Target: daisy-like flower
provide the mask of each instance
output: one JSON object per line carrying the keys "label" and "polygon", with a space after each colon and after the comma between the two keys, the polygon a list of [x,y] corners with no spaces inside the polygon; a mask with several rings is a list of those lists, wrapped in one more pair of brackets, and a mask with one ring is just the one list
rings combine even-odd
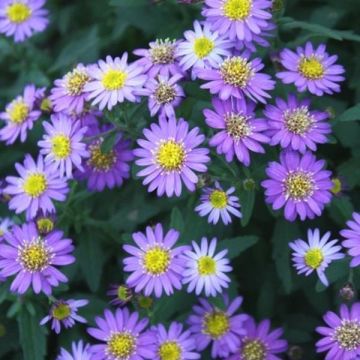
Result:
{"label": "daisy-like flower", "polygon": [[145,168],[136,175],[146,178],[142,181],[144,185],[149,185],[148,191],[151,192],[157,189],[157,195],[161,196],[166,193],[168,197],[175,195],[180,197],[182,189],[182,182],[189,191],[195,191],[195,185],[198,181],[198,177],[194,171],[203,173],[207,171],[206,163],[210,161],[208,154],[209,150],[205,148],[196,148],[205,140],[205,136],[199,133],[199,128],[197,127],[189,131],[189,124],[183,119],[179,119],[177,122],[175,118],[166,119],[165,117],[160,117],[159,124],[151,124],[150,129],[146,129],[142,132],[147,139],[140,139],[137,141],[140,148],[134,150],[134,155],[141,159],[136,160],[136,164]]}
{"label": "daisy-like flower", "polygon": [[78,64],[74,69],[63,76],[63,78],[55,80],[54,85],[56,86],[51,90],[51,94],[49,97],[55,111],[60,112],[64,111],[69,114],[74,112],[77,114],[81,114],[84,108],[85,102],[88,95],[83,89],[90,79],[87,69],[83,64]]}
{"label": "daisy-like flower", "polygon": [[316,216],[320,216],[326,204],[330,202],[332,197],[331,190],[333,185],[331,179],[331,172],[324,170],[325,160],[317,160],[313,153],[307,152],[303,155],[292,151],[285,151],[280,154],[280,163],[276,162],[270,162],[266,170],[269,179],[262,182],[262,186],[265,188],[266,202],[272,205],[272,209],[277,210],[284,207],[284,215],[287,220],[294,221],[298,215],[302,221],[308,218],[312,219]]}
{"label": "daisy-like flower", "polygon": [[59,355],[56,359],[57,360],[91,360],[90,344],[84,344],[82,340],[77,343],[72,341],[72,350],[70,354],[66,349],[62,348]]}
{"label": "daisy-like flower", "polygon": [[228,36],[231,40],[252,41],[254,36],[261,34],[264,29],[265,31],[272,17],[271,10],[272,4],[272,0],[205,0],[206,7],[203,8],[202,14],[211,25],[213,30],[217,31],[221,34]]}
{"label": "daisy-like flower", "polygon": [[110,110],[116,105],[125,101],[136,102],[137,100],[138,90],[142,89],[144,84],[147,79],[147,76],[143,74],[143,67],[138,64],[128,64],[128,54],[124,53],[121,58],[117,57],[113,59],[111,56],[107,56],[105,61],[99,60],[97,64],[88,67],[88,75],[90,76],[90,80],[84,85],[84,91],[88,93],[87,99],[92,101],[92,105],[98,105],[100,110],[106,109]]}
{"label": "daisy-like flower", "polygon": [[309,229],[307,242],[303,240],[298,239],[293,242],[289,243],[289,245],[293,251],[292,258],[294,265],[299,274],[305,273],[305,277],[309,275],[315,270],[321,282],[326,286],[328,286],[328,280],[325,274],[325,271],[332,261],[344,258],[345,255],[341,253],[341,246],[337,244],[339,240],[333,240],[329,241],[331,234],[330,232],[325,233],[321,238],[319,228],[313,231]]}
{"label": "daisy-like flower", "polygon": [[192,80],[196,79],[196,73],[197,69],[214,68],[218,68],[220,63],[222,63],[224,57],[228,57],[232,54],[229,49],[233,47],[233,43],[223,37],[219,36],[217,32],[211,32],[209,24],[205,23],[202,27],[198,21],[194,21],[194,31],[189,30],[184,33],[185,40],[181,42],[178,47],[177,53],[180,57],[179,62],[184,71],[192,68]]}
{"label": "daisy-like flower", "polygon": [[323,317],[323,319],[326,325],[317,327],[316,330],[323,338],[316,343],[317,353],[327,352],[326,357],[327,360],[339,359],[344,360],[354,360],[360,358],[360,303],[358,302],[353,304],[350,308],[343,304],[340,307],[340,313],[339,315],[329,310]]}
{"label": "daisy-like flower", "polygon": [[36,98],[36,89],[34,85],[26,85],[23,95],[18,96],[6,106],[5,112],[0,112],[0,119],[5,121],[6,125],[0,131],[0,140],[5,141],[7,145],[14,143],[19,136],[22,143],[26,140],[28,130],[31,130],[35,121],[38,120],[41,115],[41,111],[33,109]]}
{"label": "daisy-like flower", "polygon": [[42,8],[47,0],[2,0],[0,4],[0,33],[4,34],[9,37],[14,37],[15,42],[22,42],[27,38],[31,37],[34,33],[43,31],[48,26],[48,11]]}
{"label": "daisy-like flower", "polygon": [[206,108],[203,112],[205,117],[205,121],[207,125],[219,131],[210,139],[209,144],[215,147],[218,154],[224,154],[227,161],[232,162],[235,155],[239,161],[246,166],[250,165],[250,151],[258,153],[266,152],[261,144],[269,142],[269,138],[264,134],[267,129],[267,124],[265,120],[260,118],[256,118],[254,110],[256,105],[252,102],[248,102],[244,99],[229,99],[223,102],[217,98],[213,98],[212,103],[215,111]]}
{"label": "daisy-like flower", "polygon": [[91,346],[91,352],[93,353],[92,360],[136,360],[151,359],[153,355],[155,339],[152,332],[143,332],[148,324],[148,318],[139,319],[139,314],[136,312],[130,313],[128,308],[117,309],[115,313],[108,310],[104,310],[104,317],[95,317],[97,328],[89,328],[88,333],[93,337],[102,343]]}
{"label": "daisy-like flower", "polygon": [[176,322],[172,322],[167,331],[164,325],[160,324],[152,328],[152,330],[156,335],[156,341],[155,350],[152,359],[157,360],[186,360],[199,359],[200,355],[195,350],[195,342],[189,330],[184,331],[182,324]]}
{"label": "daisy-like flower", "polygon": [[128,286],[123,284],[119,285],[117,284],[113,284],[107,292],[107,295],[112,297],[112,299],[110,303],[116,306],[123,306],[127,304],[131,300],[133,296],[132,291]]}
{"label": "daisy-like flower", "polygon": [[60,177],[58,171],[49,168],[44,162],[43,158],[40,154],[36,162],[29,154],[25,156],[24,165],[16,162],[15,167],[21,177],[7,176],[6,179],[8,185],[4,190],[5,193],[12,196],[9,205],[9,210],[14,210],[18,214],[26,211],[27,220],[35,218],[40,209],[44,214],[56,212],[52,200],[65,201],[69,189],[66,180]]}
{"label": "daisy-like flower", "polygon": [[5,234],[5,241],[0,244],[0,275],[7,277],[17,274],[11,285],[11,291],[20,294],[24,294],[31,285],[36,294],[42,292],[49,296],[52,292],[52,288],[68,281],[67,277],[56,268],[58,266],[65,266],[73,263],[75,259],[71,254],[74,249],[71,239],[63,239],[63,233],[56,230],[41,238],[34,223],[26,223],[21,226],[14,226],[11,231]]}
{"label": "daisy-like flower", "polygon": [[209,90],[211,94],[218,94],[221,100],[226,100],[232,97],[242,99],[245,95],[254,101],[258,101],[262,103],[266,103],[266,99],[271,97],[267,91],[271,90],[275,87],[275,83],[270,76],[264,73],[260,73],[260,70],[264,68],[264,65],[259,57],[252,60],[249,59],[248,55],[245,53],[240,56],[233,56],[226,59],[221,63],[219,69],[211,69],[198,70],[197,74],[199,78],[208,82],[202,85],[201,88]]}
{"label": "daisy-like flower", "polygon": [[73,122],[71,118],[63,113],[59,113],[51,116],[51,123],[45,121],[43,124],[45,131],[43,139],[38,142],[38,145],[41,149],[40,154],[45,155],[44,161],[55,171],[59,171],[60,176],[72,177],[73,166],[83,172],[82,159],[88,157],[89,153],[86,149],[86,145],[83,141],[87,128],[81,126],[79,121]]}
{"label": "daisy-like flower", "polygon": [[133,53],[141,58],[135,62],[135,63],[144,68],[144,72],[151,78],[155,78],[159,74],[163,76],[171,77],[171,76],[179,74],[183,74],[183,72],[179,65],[178,60],[179,56],[177,53],[178,42],[174,40],[166,39],[158,39],[155,41],[149,43],[149,49],[136,49]]}
{"label": "daisy-like flower", "polygon": [[86,319],[81,316],[77,315],[78,308],[85,306],[90,302],[84,299],[80,300],[74,300],[70,299],[68,300],[59,300],[54,303],[51,307],[49,315],[48,315],[41,320],[40,325],[43,325],[50,321],[52,322],[51,329],[54,330],[56,334],[60,334],[62,324],[66,328],[70,328],[74,326],[75,322],[86,323]]}
{"label": "daisy-like flower", "polygon": [[9,218],[0,218],[0,242],[4,237],[4,236],[11,228],[14,224],[14,222]]}
{"label": "daisy-like flower", "polygon": [[210,304],[206,299],[200,298],[199,300],[200,304],[193,307],[193,313],[187,321],[190,326],[190,330],[195,341],[197,351],[203,351],[212,342],[211,354],[212,358],[223,357],[227,357],[238,349],[240,345],[240,338],[246,334],[244,327],[244,322],[248,319],[248,315],[242,314],[235,315],[243,300],[243,297],[237,297],[229,304],[228,296],[224,296],[225,311]]}
{"label": "daisy-like flower", "polygon": [[232,222],[230,214],[241,219],[242,215],[238,209],[240,208],[239,199],[236,195],[232,195],[235,191],[234,186],[225,191],[223,189],[219,183],[215,182],[215,187],[208,187],[203,189],[203,193],[200,198],[201,204],[196,207],[195,210],[202,217],[209,215],[208,220],[209,223],[216,224],[221,219],[225,225],[227,225]]}
{"label": "daisy-like flower", "polygon": [[213,238],[209,245],[207,238],[203,237],[200,246],[195,242],[193,240],[192,245],[193,249],[185,251],[184,255],[186,259],[185,265],[186,269],[183,273],[183,284],[189,284],[187,290],[189,293],[195,291],[196,295],[200,295],[204,288],[206,297],[212,296],[216,296],[217,293],[221,293],[223,288],[228,288],[228,284],[230,283],[230,278],[225,273],[232,271],[232,267],[229,265],[230,261],[226,257],[228,250],[223,250],[216,254],[215,254],[217,242],[217,238]]}
{"label": "daisy-like flower", "polygon": [[331,126],[327,121],[330,115],[326,112],[316,111],[310,110],[310,99],[298,100],[294,94],[289,94],[287,101],[276,97],[276,105],[272,105],[268,104],[265,109],[264,114],[268,120],[268,129],[267,133],[271,139],[269,144],[274,145],[280,144],[281,148],[296,150],[304,154],[308,148],[313,151],[317,151],[317,144],[322,144],[327,142],[327,134],[331,133]]}
{"label": "daisy-like flower", "polygon": [[338,58],[335,54],[331,56],[326,52],[326,47],[323,43],[315,49],[311,43],[307,42],[304,48],[300,47],[294,52],[288,49],[284,49],[280,54],[280,61],[282,65],[286,70],[278,73],[276,75],[283,83],[288,84],[292,83],[296,86],[298,91],[303,92],[307,90],[314,95],[321,96],[325,94],[331,95],[336,92],[340,92],[340,86],[338,83],[346,79],[342,75],[345,71],[342,65],[335,64]]}
{"label": "daisy-like flower", "polygon": [[346,222],[348,228],[340,231],[341,236],[347,239],[342,242],[342,246],[348,249],[348,253],[352,258],[350,265],[352,267],[357,267],[360,263],[360,214],[355,212],[352,215],[352,219]]}
{"label": "daisy-like flower", "polygon": [[156,297],[161,297],[163,290],[167,296],[174,293],[174,288],[178,290],[181,289],[181,280],[184,269],[185,260],[181,257],[186,249],[190,248],[186,245],[173,248],[179,237],[179,232],[171,228],[164,236],[162,224],[157,224],[154,229],[148,226],[145,233],[139,232],[133,233],[132,237],[137,247],[125,244],[122,248],[131,256],[124,258],[124,272],[131,272],[126,282],[129,287],[133,288],[136,293],[143,291],[146,297],[154,293]]}
{"label": "daisy-like flower", "polygon": [[282,358],[278,357],[277,354],[284,353],[287,349],[288,346],[287,341],[280,338],[283,334],[283,330],[279,328],[271,331],[271,325],[270,321],[266,319],[262,321],[257,325],[253,318],[249,317],[244,324],[244,328],[246,331],[246,336],[242,338],[240,347],[235,354],[230,356],[227,360],[281,360]]}

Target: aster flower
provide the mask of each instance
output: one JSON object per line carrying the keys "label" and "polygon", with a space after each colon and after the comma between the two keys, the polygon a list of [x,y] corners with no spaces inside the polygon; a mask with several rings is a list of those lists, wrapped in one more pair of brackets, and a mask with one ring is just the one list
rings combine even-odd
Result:
{"label": "aster flower", "polygon": [[206,299],[200,298],[199,300],[200,304],[193,307],[193,313],[189,318],[187,322],[190,326],[190,330],[195,341],[197,351],[203,351],[212,342],[211,355],[213,358],[222,357],[226,357],[235,352],[240,347],[240,338],[246,334],[246,332],[243,326],[246,319],[248,319],[248,315],[243,314],[239,315],[234,315],[243,301],[243,297],[236,297],[229,305],[228,297],[224,295],[225,310],[217,308],[210,304]]}
{"label": "aster flower", "polygon": [[322,317],[327,326],[320,326],[315,329],[323,338],[316,343],[317,353],[327,352],[326,357],[327,360],[337,359],[348,360],[354,360],[360,357],[360,303],[358,302],[353,304],[350,308],[343,304],[340,307],[340,313],[339,315],[331,311],[329,311]]}
{"label": "aster flower", "polygon": [[139,319],[139,314],[136,312],[130,313],[128,309],[117,309],[115,313],[105,309],[104,317],[95,317],[97,328],[89,328],[88,333],[93,337],[102,343],[90,347],[93,354],[92,360],[101,360],[105,359],[110,360],[136,360],[151,359],[153,354],[154,344],[154,337],[152,332],[144,332],[148,322],[148,318]]}
{"label": "aster flower", "polygon": [[231,56],[230,48],[233,47],[233,43],[223,37],[219,36],[217,32],[211,32],[209,24],[206,23],[202,26],[198,21],[194,21],[194,31],[189,30],[184,33],[185,40],[179,43],[177,53],[179,56],[179,63],[183,70],[185,71],[192,68],[192,80],[196,79],[196,73],[197,69],[214,68],[218,68],[219,64],[223,62],[223,58]]}
{"label": "aster flower", "polygon": [[43,31],[48,26],[48,11],[42,8],[46,1],[47,0],[2,0],[0,4],[0,33],[4,34],[9,37],[14,37],[15,42],[22,42],[27,38],[31,37],[34,33]]}
{"label": "aster flower", "polygon": [[338,83],[346,79],[342,75],[345,71],[343,66],[335,64],[338,58],[335,54],[331,56],[326,52],[326,47],[323,43],[315,49],[311,43],[307,42],[304,48],[300,47],[294,52],[288,49],[284,49],[280,54],[280,62],[286,71],[279,72],[276,76],[286,84],[294,83],[298,91],[303,92],[307,90],[314,95],[321,96],[325,94],[331,95],[336,92],[340,92],[340,87]]}
{"label": "aster flower", "polygon": [[355,212],[352,215],[352,219],[346,222],[348,228],[340,231],[341,236],[345,238],[341,245],[348,249],[348,253],[352,258],[350,265],[352,267],[357,267],[360,263],[360,214]]}
{"label": "aster flower", "polygon": [[66,328],[70,328],[74,326],[75,322],[86,323],[86,319],[81,316],[77,315],[78,308],[85,306],[90,302],[84,299],[80,300],[74,300],[70,299],[68,300],[60,300],[55,302],[51,307],[49,315],[48,315],[41,320],[40,325],[43,325],[50,321],[52,322],[51,329],[55,331],[56,334],[59,334],[61,330],[61,324]]}
{"label": "aster flower", "polygon": [[5,141],[7,145],[13,144],[19,136],[22,143],[25,142],[28,130],[31,130],[35,121],[38,120],[41,115],[41,111],[34,109],[34,103],[36,99],[36,89],[34,85],[26,85],[23,95],[18,96],[6,106],[5,112],[0,112],[0,119],[5,121],[6,125],[0,131],[0,140]]}
{"label": "aster flower", "polygon": [[288,97],[287,102],[280,98],[276,98],[276,105],[267,105],[265,109],[264,113],[268,120],[268,134],[271,138],[270,143],[272,145],[280,144],[281,148],[288,148],[305,153],[307,149],[317,151],[317,144],[322,144],[327,142],[327,134],[331,133],[331,125],[326,121],[329,117],[328,112],[314,111],[310,110],[310,99],[298,100],[295,95],[291,94]]}
{"label": "aster flower", "polygon": [[132,291],[128,286],[121,284],[122,285],[113,284],[107,292],[107,295],[112,297],[112,300],[109,302],[113,305],[118,306],[123,306],[127,304],[132,298]]}
{"label": "aster flower", "polygon": [[136,49],[133,53],[141,58],[134,63],[144,68],[144,72],[150,77],[148,78],[154,78],[158,75],[166,76],[168,77],[179,74],[182,74],[183,72],[179,65],[178,60],[179,55],[177,53],[178,42],[174,40],[166,39],[158,39],[155,41],[149,43],[149,49]]}
{"label": "aster flower", "polygon": [[56,86],[51,89],[51,94],[49,98],[52,103],[53,107],[56,112],[60,112],[64,111],[69,114],[73,112],[79,114],[83,111],[86,99],[88,94],[84,92],[84,88],[90,79],[87,69],[83,64],[78,64],[75,68],[63,76],[63,78],[55,80],[54,85]]}
{"label": "aster flower", "polygon": [[87,100],[92,100],[92,105],[96,105],[99,104],[99,109],[103,110],[106,106],[109,111],[116,105],[125,101],[136,102],[137,91],[141,89],[147,79],[147,76],[143,74],[143,67],[135,63],[128,65],[128,54],[124,53],[121,58],[117,57],[113,59],[111,56],[107,56],[105,61],[99,60],[97,64],[88,67],[88,75],[90,76],[90,80],[84,85],[84,92],[88,92]]}
{"label": "aster flower", "polygon": [[10,218],[6,217],[7,218],[1,218],[0,216],[0,243],[6,233],[9,231],[14,224],[14,223]]}
{"label": "aster flower", "polygon": [[41,210],[34,220],[35,223],[38,231],[41,235],[45,235],[49,233],[54,230],[55,226],[56,218],[55,213],[44,214]]}
{"label": "aster flower", "polygon": [[45,155],[45,161],[53,171],[59,171],[60,176],[72,177],[73,166],[83,172],[83,168],[81,164],[83,159],[89,156],[89,154],[86,149],[86,145],[83,141],[87,128],[81,126],[79,121],[73,122],[71,118],[63,113],[59,113],[51,116],[51,123],[45,121],[43,124],[45,132],[43,139],[38,142],[38,145],[41,149],[40,154]]}
{"label": "aster flower", "polygon": [[266,170],[266,173],[270,179],[263,181],[261,185],[265,188],[266,202],[272,205],[273,210],[277,210],[283,207],[286,220],[294,221],[298,215],[302,221],[308,218],[312,219],[316,216],[320,216],[326,204],[330,202],[332,195],[330,191],[332,187],[331,175],[330,171],[323,170],[325,164],[325,160],[317,160],[313,154],[309,152],[302,155],[292,151],[286,151],[281,153],[280,158],[280,163],[271,161]]}
{"label": "aster flower", "polygon": [[213,238],[209,245],[207,238],[203,237],[201,240],[201,246],[198,246],[196,242],[192,241],[192,250],[188,250],[183,253],[186,260],[185,266],[185,270],[183,273],[183,284],[189,284],[187,290],[189,293],[195,291],[196,295],[200,295],[204,288],[206,297],[212,296],[216,296],[217,293],[222,293],[222,288],[228,288],[228,284],[230,283],[230,278],[225,273],[232,271],[232,267],[229,265],[230,261],[226,257],[228,250],[223,250],[216,254],[215,253],[217,243],[217,239]]}
{"label": "aster flower", "polygon": [[280,328],[271,331],[270,327],[271,325],[270,321],[266,319],[262,321],[257,325],[252,317],[249,317],[244,324],[244,328],[246,331],[246,336],[242,338],[240,347],[235,354],[230,356],[227,360],[279,360],[283,359],[276,355],[287,351],[287,341],[280,338],[283,334],[283,330]]}
{"label": "aster flower", "polygon": [[132,237],[137,247],[130,245],[124,245],[123,248],[127,253],[131,255],[123,260],[125,272],[131,272],[126,282],[129,287],[134,288],[136,293],[143,291],[146,297],[154,293],[156,297],[161,297],[163,290],[167,296],[174,293],[174,288],[178,290],[181,289],[181,280],[184,269],[184,260],[181,256],[188,247],[186,246],[173,247],[179,238],[179,232],[171,228],[164,236],[162,224],[157,224],[154,229],[148,226],[145,233],[139,232],[133,233]]}
{"label": "aster flower", "polygon": [[81,340],[77,343],[72,341],[72,351],[70,354],[66,349],[62,348],[61,347],[61,351],[59,355],[56,359],[57,360],[91,360],[90,344],[84,344]]}
{"label": "aster flower", "polygon": [[250,151],[258,153],[266,152],[261,144],[269,142],[269,138],[264,134],[267,129],[267,125],[265,120],[260,118],[256,118],[255,111],[255,104],[252,102],[248,102],[244,99],[229,99],[223,102],[217,98],[213,98],[212,103],[215,111],[208,109],[203,110],[206,124],[212,128],[219,130],[210,140],[208,143],[216,148],[218,154],[224,154],[227,161],[232,162],[235,155],[239,161],[246,166],[250,165]]}
{"label": "aster flower", "polygon": [[313,231],[309,229],[308,232],[308,238],[307,242],[303,240],[299,239],[289,243],[289,245],[293,251],[292,256],[293,263],[299,274],[305,273],[305,277],[309,275],[315,270],[321,282],[326,286],[328,286],[328,280],[325,274],[325,269],[329,266],[332,261],[344,258],[345,255],[340,252],[342,248],[337,244],[339,240],[333,240],[329,241],[331,234],[330,232],[325,233],[321,238],[319,228]]}
{"label": "aster flower", "polygon": [[177,122],[175,118],[166,119],[165,117],[160,117],[159,124],[151,124],[150,129],[145,129],[143,132],[146,139],[140,139],[137,141],[140,148],[134,150],[134,155],[141,159],[136,160],[136,164],[145,168],[136,175],[141,177],[145,177],[142,184],[147,185],[149,184],[148,191],[151,192],[157,189],[157,195],[161,196],[166,193],[168,197],[175,195],[180,196],[182,189],[182,182],[189,191],[195,191],[195,185],[198,181],[198,177],[194,171],[201,172],[206,172],[207,168],[206,164],[210,159],[208,155],[209,150],[205,148],[196,148],[205,140],[205,136],[199,133],[199,128],[197,127],[189,131],[189,124],[183,119],[179,119]]}
{"label": "aster flower", "polygon": [[202,14],[211,25],[213,30],[217,31],[221,34],[228,36],[232,40],[241,40],[252,41],[254,36],[261,34],[262,31],[267,28],[268,24],[272,17],[271,10],[272,4],[272,0],[205,0],[205,6],[202,12]]}
{"label": "aster flower", "polygon": [[68,281],[67,277],[57,269],[57,266],[65,266],[73,263],[75,259],[71,254],[74,249],[71,239],[63,239],[63,232],[56,230],[41,238],[34,223],[26,223],[21,226],[14,226],[11,231],[5,234],[5,241],[0,244],[0,275],[7,277],[17,274],[11,285],[10,291],[20,294],[24,294],[31,285],[36,294],[42,292],[50,296],[53,287]]}
{"label": "aster flower", "polygon": [[220,100],[226,100],[232,97],[242,99],[245,95],[254,101],[258,101],[262,103],[266,103],[266,99],[271,97],[267,91],[271,90],[275,87],[275,83],[268,74],[258,72],[265,67],[264,66],[260,58],[256,58],[250,61],[248,54],[245,53],[240,56],[233,56],[226,59],[221,63],[219,69],[210,69],[198,70],[197,74],[200,79],[209,81],[201,86],[201,88],[209,90],[211,94],[219,94]]}

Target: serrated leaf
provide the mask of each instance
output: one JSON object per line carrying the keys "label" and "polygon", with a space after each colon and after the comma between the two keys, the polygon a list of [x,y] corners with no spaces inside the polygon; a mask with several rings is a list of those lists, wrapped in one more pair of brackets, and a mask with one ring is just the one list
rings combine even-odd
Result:
{"label": "serrated leaf", "polygon": [[360,103],[348,109],[338,117],[337,121],[353,121],[360,120]]}
{"label": "serrated leaf", "polygon": [[250,235],[248,236],[241,236],[219,241],[218,248],[219,250],[228,249],[228,252],[227,257],[231,259],[232,259],[238,256],[247,249],[256,244],[259,239],[257,236]]}

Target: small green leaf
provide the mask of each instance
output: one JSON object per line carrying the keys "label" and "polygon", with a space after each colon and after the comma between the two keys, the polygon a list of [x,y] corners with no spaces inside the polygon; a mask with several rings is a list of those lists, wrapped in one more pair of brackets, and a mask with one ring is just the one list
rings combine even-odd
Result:
{"label": "small green leaf", "polygon": [[220,241],[218,245],[219,250],[228,249],[228,253],[227,257],[231,259],[232,259],[238,256],[247,249],[256,244],[259,239],[257,236],[254,236],[251,235],[247,236],[243,236],[235,237],[233,238]]}
{"label": "small green leaf", "polygon": [[246,226],[249,222],[251,218],[253,211],[255,203],[255,198],[256,194],[254,190],[244,190],[240,192],[241,209],[242,215],[241,222],[242,226]]}
{"label": "small green leaf", "polygon": [[[349,272],[349,259],[342,259],[332,263],[326,270],[325,273],[329,282],[329,284],[331,284],[341,279],[345,279],[347,276]],[[316,286],[316,291],[321,292],[327,289],[328,288],[319,281],[321,280],[318,280]]]}
{"label": "small green leaf", "polygon": [[171,213],[170,227],[175,229],[181,233],[183,231],[184,227],[184,220],[181,212],[178,207],[174,207]]}
{"label": "small green leaf", "polygon": [[353,121],[360,120],[360,103],[348,109],[338,117],[337,121]]}
{"label": "small green leaf", "polygon": [[105,137],[104,141],[101,144],[101,150],[103,153],[107,153],[111,151],[113,148],[115,144],[117,136],[117,132],[113,132],[111,133]]}

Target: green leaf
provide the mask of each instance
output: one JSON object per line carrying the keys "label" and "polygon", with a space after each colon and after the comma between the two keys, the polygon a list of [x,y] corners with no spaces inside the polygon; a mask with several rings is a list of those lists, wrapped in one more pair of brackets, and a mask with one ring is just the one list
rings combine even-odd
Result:
{"label": "green leaf", "polygon": [[360,120],[360,103],[348,109],[338,117],[337,121],[353,121]]}
{"label": "green leaf", "polygon": [[354,210],[354,208],[350,200],[346,197],[341,196],[343,197],[336,197],[333,199],[329,208],[329,213],[331,217],[334,221],[340,225],[344,224],[351,216]]}
{"label": "green leaf", "polygon": [[103,153],[107,153],[111,151],[113,148],[116,141],[117,136],[118,136],[116,132],[113,132],[111,133],[105,137],[104,141],[101,144],[101,150]]}
{"label": "green leaf", "polygon": [[[325,273],[329,282],[329,284],[331,284],[341,279],[345,280],[349,272],[349,259],[342,259],[332,263],[326,270]],[[328,288],[319,281],[321,280],[318,280],[316,286],[316,291],[320,292],[325,290]]]}
{"label": "green leaf", "polygon": [[175,229],[181,233],[183,231],[184,227],[185,226],[183,217],[181,212],[178,207],[176,207],[174,208],[173,209],[171,213],[170,226],[170,227]]}
{"label": "green leaf", "polygon": [[219,250],[228,249],[228,253],[227,257],[231,259],[232,259],[238,256],[247,249],[256,244],[259,239],[257,236],[250,235],[248,236],[243,236],[235,237],[233,238],[220,241],[218,245]]}
{"label": "green leaf", "polygon": [[241,209],[242,215],[241,222],[242,226],[246,226],[249,222],[251,218],[253,211],[255,203],[255,198],[256,194],[254,190],[245,190],[240,193]]}

